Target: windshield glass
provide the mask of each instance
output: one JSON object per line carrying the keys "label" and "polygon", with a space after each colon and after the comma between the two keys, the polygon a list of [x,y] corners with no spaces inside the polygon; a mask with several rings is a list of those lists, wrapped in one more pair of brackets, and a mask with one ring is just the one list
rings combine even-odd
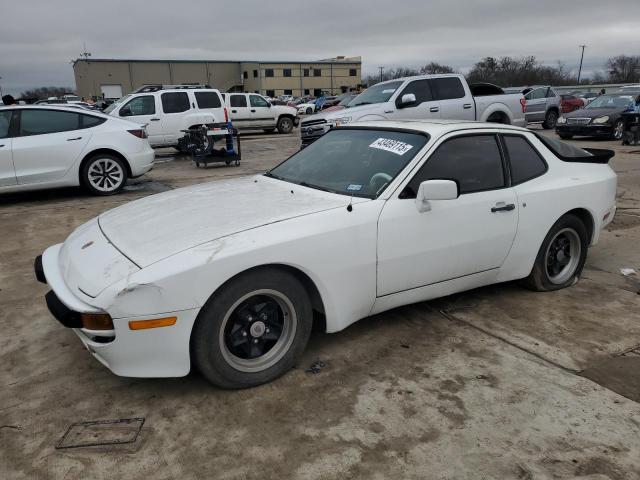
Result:
{"label": "windshield glass", "polygon": [[267,176],[308,187],[345,195],[369,198],[375,198],[383,192],[386,187],[404,168],[428,141],[428,135],[390,130],[350,129],[334,129],[266,174]]}
{"label": "windshield glass", "polygon": [[394,93],[403,83],[403,81],[395,81],[375,85],[369,88],[351,101],[348,106],[353,107],[361,105],[383,103],[388,101]]}
{"label": "windshield glass", "polygon": [[592,102],[587,105],[586,109],[601,108],[625,108],[633,102],[633,98],[630,96],[603,95],[594,99]]}
{"label": "windshield glass", "polygon": [[350,104],[356,96],[354,95],[350,95],[346,97],[339,102],[338,105],[342,106],[346,106]]}
{"label": "windshield glass", "polygon": [[118,107],[127,100],[130,96],[131,95],[126,95],[115,101],[110,105],[106,108],[104,109],[104,113],[108,114]]}

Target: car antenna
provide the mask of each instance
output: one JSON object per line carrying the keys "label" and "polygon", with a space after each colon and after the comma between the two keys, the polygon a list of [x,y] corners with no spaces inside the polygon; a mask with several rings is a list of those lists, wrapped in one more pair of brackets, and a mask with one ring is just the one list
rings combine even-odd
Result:
{"label": "car antenna", "polygon": [[346,208],[348,212],[351,212],[353,209],[353,205],[352,207],[353,201],[353,193],[352,193],[349,204],[348,205]]}

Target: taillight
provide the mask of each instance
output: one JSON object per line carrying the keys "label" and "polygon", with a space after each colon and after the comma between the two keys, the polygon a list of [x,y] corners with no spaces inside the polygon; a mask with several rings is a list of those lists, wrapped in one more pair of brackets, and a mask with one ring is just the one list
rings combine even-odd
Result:
{"label": "taillight", "polygon": [[526,113],[526,101],[524,97],[523,96],[520,100],[521,105],[522,109],[522,113]]}
{"label": "taillight", "polygon": [[139,138],[144,139],[148,138],[148,136],[146,130],[142,129],[135,129],[131,130],[126,130],[130,133],[135,136]]}
{"label": "taillight", "polygon": [[228,123],[229,120],[227,108],[225,106],[224,111],[225,119],[225,123]]}

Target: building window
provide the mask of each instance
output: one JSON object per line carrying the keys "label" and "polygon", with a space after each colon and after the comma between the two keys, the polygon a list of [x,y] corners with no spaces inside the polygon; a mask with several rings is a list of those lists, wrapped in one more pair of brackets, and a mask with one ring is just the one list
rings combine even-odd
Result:
{"label": "building window", "polygon": [[249,72],[245,71],[243,73],[243,78],[246,79],[248,78],[248,73]]}
{"label": "building window", "polygon": [[352,76],[357,76],[357,69],[354,68],[349,70],[349,75]]}
{"label": "building window", "polygon": [[258,76],[258,70],[255,70],[254,68],[253,73],[253,78],[257,78]]}
{"label": "building window", "polygon": [[292,95],[292,90],[290,89],[285,89],[284,91],[284,95]]}
{"label": "building window", "polygon": [[313,76],[316,77],[322,76],[321,75],[321,69],[314,69],[313,72]]}
{"label": "building window", "polygon": [[292,76],[292,72],[291,69],[283,69],[283,76],[286,77],[290,77]]}
{"label": "building window", "polygon": [[310,93],[310,89],[304,89],[304,95],[309,95]]}
{"label": "building window", "polygon": [[312,94],[316,97],[318,97],[322,96],[322,90],[320,89],[314,89],[314,93]]}
{"label": "building window", "polygon": [[309,77],[310,69],[306,68],[304,69],[303,70],[303,76],[305,77]]}
{"label": "building window", "polygon": [[265,92],[267,97],[275,97],[275,90],[266,90],[266,92]]}
{"label": "building window", "polygon": [[274,77],[274,70],[272,69],[265,69],[265,77]]}

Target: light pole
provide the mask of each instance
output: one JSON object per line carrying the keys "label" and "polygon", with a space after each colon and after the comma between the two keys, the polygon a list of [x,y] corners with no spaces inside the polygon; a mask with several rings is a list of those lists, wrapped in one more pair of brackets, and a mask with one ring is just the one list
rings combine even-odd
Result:
{"label": "light pole", "polygon": [[381,67],[378,67],[380,71],[380,82],[384,81],[383,80],[383,71],[384,67],[383,66],[379,66]]}
{"label": "light pole", "polygon": [[579,46],[582,50],[580,63],[579,68],[578,78],[577,81],[578,85],[580,84],[581,72],[583,62],[584,54],[584,50],[586,46],[587,45],[579,45]]}
{"label": "light pole", "polygon": [[[2,87],[0,82],[0,97],[4,96],[2,94]],[[3,77],[0,76],[0,81],[1,81]]]}

